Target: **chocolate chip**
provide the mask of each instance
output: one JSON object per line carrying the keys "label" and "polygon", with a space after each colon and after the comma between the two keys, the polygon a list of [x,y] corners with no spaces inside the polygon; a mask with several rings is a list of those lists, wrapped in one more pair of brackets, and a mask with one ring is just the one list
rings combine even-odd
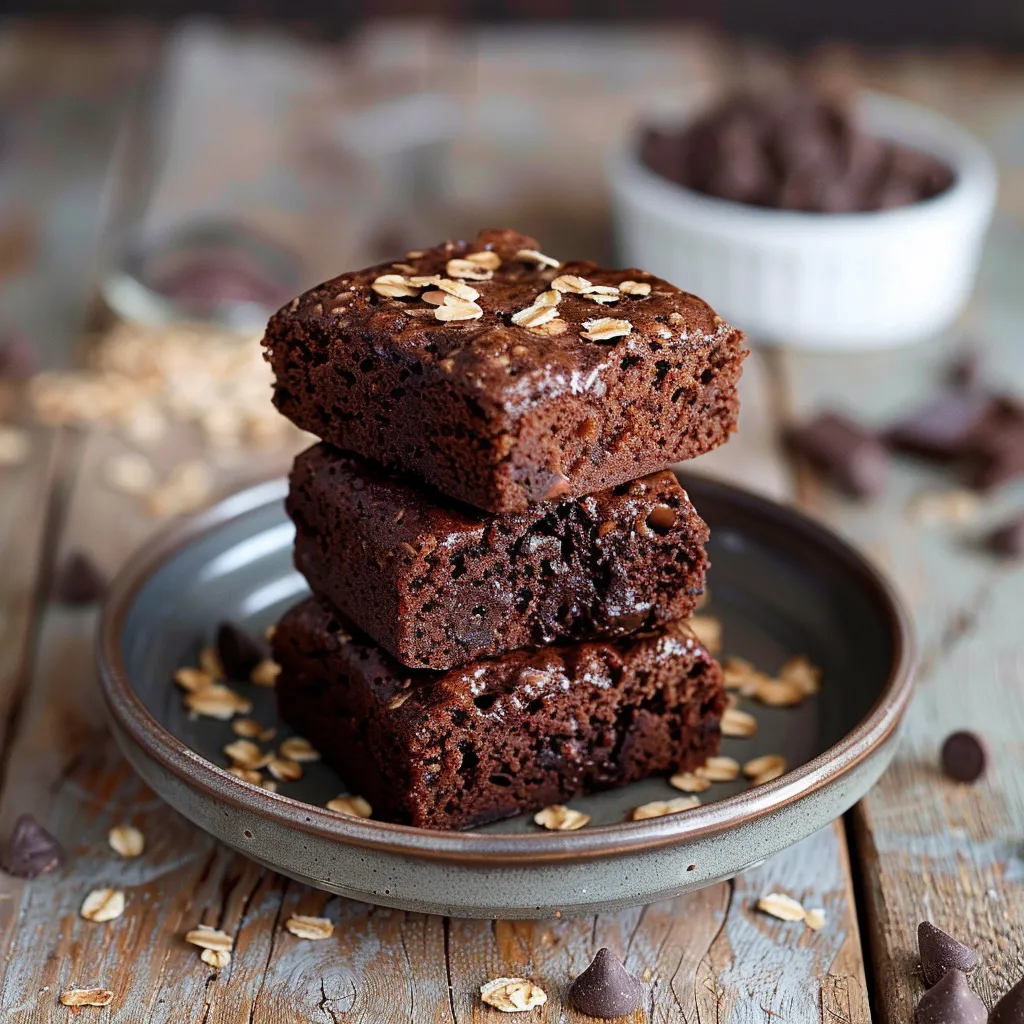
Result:
{"label": "chocolate chip", "polygon": [[981,961],[978,954],[929,922],[923,920],[918,927],[918,942],[923,974],[926,982],[930,986],[936,984],[948,970],[954,969],[967,973],[974,969]]}
{"label": "chocolate chip", "polygon": [[649,608],[613,616],[609,620],[609,627],[617,633],[632,633],[638,630],[646,624],[650,616]]}
{"label": "chocolate chip", "polygon": [[631,1014],[639,1007],[641,1000],[641,986],[625,969],[621,962],[606,948],[601,948],[590,965],[574,982],[570,988],[569,999],[572,1005],[583,1014],[602,1019],[610,1019]]}
{"label": "chocolate chip", "polygon": [[988,1024],[1020,1024],[1024,1019],[1024,978],[1015,984],[1004,996],[997,1001],[988,1018]]}
{"label": "chocolate chip", "polygon": [[987,547],[995,553],[1015,558],[1024,558],[1024,516],[1004,524],[992,532],[987,539]]}
{"label": "chocolate chip", "polygon": [[846,417],[836,413],[825,413],[788,432],[787,439],[792,449],[802,455],[837,487],[855,497],[874,497],[883,489],[888,467],[886,451],[876,436]]}
{"label": "chocolate chip", "polygon": [[41,874],[53,871],[60,865],[63,855],[61,846],[52,835],[29,814],[18,817],[10,837],[0,853],[0,868],[11,875],[24,878],[34,878]]}
{"label": "chocolate chip", "polygon": [[96,602],[103,596],[107,587],[106,579],[88,556],[84,552],[76,551],[68,555],[57,572],[53,589],[53,595],[59,602],[74,606],[80,606]]}
{"label": "chocolate chip", "polygon": [[987,768],[989,758],[987,744],[978,734],[965,730],[955,732],[948,737],[943,744],[941,752],[941,760],[943,771],[950,777],[958,781],[967,783],[976,781],[984,775]]}
{"label": "chocolate chip", "polygon": [[646,523],[652,530],[659,534],[664,535],[675,525],[677,517],[677,510],[667,505],[657,505],[646,518]]}
{"label": "chocolate chip", "polygon": [[216,637],[216,648],[222,666],[228,678],[235,680],[247,680],[255,667],[269,656],[269,647],[262,639],[255,637],[233,622],[225,621],[218,625]]}
{"label": "chocolate chip", "polygon": [[963,972],[954,968],[947,971],[935,985],[925,992],[918,1004],[915,1016],[916,1024],[986,1024],[987,1011],[983,1002],[970,988]]}

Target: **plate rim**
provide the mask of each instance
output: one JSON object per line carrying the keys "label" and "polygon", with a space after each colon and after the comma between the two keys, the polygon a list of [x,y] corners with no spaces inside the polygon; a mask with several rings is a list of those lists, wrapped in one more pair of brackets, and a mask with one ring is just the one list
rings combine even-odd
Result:
{"label": "plate rim", "polygon": [[679,814],[637,821],[625,821],[572,832],[484,833],[435,830],[353,817],[248,783],[198,754],[167,730],[145,707],[131,683],[121,652],[120,636],[133,600],[149,579],[181,550],[229,522],[285,497],[288,479],[277,476],[234,493],[196,515],[163,528],[132,555],[114,579],[102,607],[96,638],[96,655],[104,702],[119,731],[164,769],[218,801],[318,837],[381,852],[469,866],[526,866],[616,857],[704,839],[765,816],[809,796],[841,778],[881,748],[896,731],[909,704],[919,654],[913,623],[894,585],[868,558],[828,527],[795,508],[708,476],[682,473],[684,488],[689,478],[722,499],[797,530],[842,563],[878,601],[888,626],[893,653],[889,674],[878,697],[856,725],[816,757],[775,780]]}

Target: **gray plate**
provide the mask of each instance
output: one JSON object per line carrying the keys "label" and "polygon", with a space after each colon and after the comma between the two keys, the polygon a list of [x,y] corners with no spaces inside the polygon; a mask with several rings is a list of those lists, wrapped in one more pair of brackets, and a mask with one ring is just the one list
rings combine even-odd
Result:
{"label": "gray plate", "polygon": [[[908,619],[886,581],[835,535],[793,511],[719,483],[688,477],[682,480],[712,530],[711,613],[724,621],[725,650],[772,672],[792,653],[805,653],[824,670],[823,692],[795,709],[750,706],[760,724],[755,738],[724,740],[723,752],[743,761],[762,753],[783,753],[792,767],[780,780],[750,790],[741,782],[714,785],[694,811],[640,822],[623,820],[638,803],[680,795],[660,778],[573,801],[593,822],[578,833],[544,833],[525,817],[468,832],[437,832],[346,817],[323,809],[325,801],[347,790],[342,779],[323,764],[308,765],[304,778],[272,794],[227,774],[221,748],[234,737],[227,722],[188,719],[171,679],[175,667],[191,663],[219,620],[230,617],[260,631],[308,592],[291,564],[292,529],[282,510],[283,480],[244,491],[165,535],[133,560],[115,584],[100,625],[99,656],[104,689],[116,737],[129,760],[152,788],[193,822],[247,855],[300,881],[356,899],[419,911],[478,917],[537,917],[561,911],[597,911],[661,899],[726,878],[808,835],[848,809],[875,782],[892,757],[898,724],[909,698],[913,648]],[[272,691],[250,685],[256,719],[279,727],[278,740],[290,734],[276,719]]]}

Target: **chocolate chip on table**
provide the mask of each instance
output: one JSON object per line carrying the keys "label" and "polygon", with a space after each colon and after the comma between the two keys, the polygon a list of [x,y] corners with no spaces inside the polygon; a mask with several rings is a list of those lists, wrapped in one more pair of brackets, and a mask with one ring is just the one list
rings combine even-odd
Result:
{"label": "chocolate chip on table", "polygon": [[888,458],[884,447],[875,435],[843,415],[836,413],[822,413],[811,420],[788,431],[786,439],[793,450],[804,457],[837,487],[854,497],[863,498],[876,496],[883,489],[888,469]]}
{"label": "chocolate chip on table", "polygon": [[946,972],[936,984],[925,992],[918,1004],[915,1016],[915,1024],[986,1024],[987,1010],[983,1002],[970,988],[963,972],[954,968]]}
{"label": "chocolate chip on table", "polygon": [[979,780],[986,772],[989,757],[987,745],[981,736],[971,731],[963,730],[952,733],[944,742],[941,751],[942,768],[946,775],[959,782],[969,783]]}
{"label": "chocolate chip on table", "polygon": [[631,1014],[640,1006],[642,992],[640,984],[628,973],[620,961],[606,948],[602,948],[598,952],[590,966],[576,978],[570,989],[569,1000],[573,1007],[582,1013],[601,1019],[610,1019]]}
{"label": "chocolate chip on table", "polygon": [[948,934],[927,921],[922,921],[918,927],[918,943],[923,975],[928,986],[935,985],[948,970],[955,969],[969,974],[980,962],[980,958],[977,952],[961,943]]}
{"label": "chocolate chip on table", "polygon": [[988,1024],[1020,1024],[1024,1019],[1024,979],[1021,979],[1005,994],[1000,998],[992,1009],[988,1019]]}
{"label": "chocolate chip on table", "polygon": [[995,553],[1015,558],[1024,558],[1024,516],[1003,524],[994,530],[988,537],[986,546]]}
{"label": "chocolate chip on table", "polygon": [[57,571],[52,594],[58,602],[73,606],[81,606],[96,602],[103,596],[107,588],[106,579],[87,554],[79,551],[75,551],[68,555]]}
{"label": "chocolate chip on table", "polygon": [[19,817],[7,842],[0,851],[0,868],[10,875],[30,879],[55,870],[63,860],[63,850],[55,838],[31,815],[25,814]]}
{"label": "chocolate chip on table", "polygon": [[228,678],[235,680],[248,680],[253,670],[262,662],[269,657],[269,646],[260,638],[255,637],[233,622],[225,621],[218,625],[216,640],[216,650],[222,666]]}
{"label": "chocolate chip on table", "polygon": [[887,441],[892,448],[939,461],[954,463],[967,485],[979,490],[992,489],[1024,473],[1024,404],[1012,396],[958,388],[941,392],[907,414],[887,432]]}

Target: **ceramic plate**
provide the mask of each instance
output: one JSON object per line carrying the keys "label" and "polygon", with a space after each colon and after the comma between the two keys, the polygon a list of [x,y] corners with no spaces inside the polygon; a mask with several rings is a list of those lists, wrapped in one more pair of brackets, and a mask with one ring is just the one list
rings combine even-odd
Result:
{"label": "ceramic plate", "polygon": [[[237,494],[151,543],[120,575],[104,608],[98,646],[103,686],[115,735],[125,754],[150,787],[189,819],[242,853],[297,880],[355,899],[417,911],[476,917],[540,917],[562,912],[593,912],[659,900],[730,877],[817,830],[844,812],[872,786],[892,758],[899,724],[910,695],[913,646],[908,618],[887,582],[841,539],[801,514],[734,488],[700,478],[682,477],[693,501],[711,527],[711,605],[704,611],[723,620],[725,653],[745,657],[764,670],[775,671],[792,654],[803,653],[823,669],[823,690],[794,709],[749,705],[760,725],[754,738],[724,740],[722,752],[743,761],[762,753],[785,754],[791,769],[778,780],[750,790],[743,781],[712,786],[696,810],[638,822],[624,820],[637,804],[679,795],[661,778],[571,801],[593,817],[590,826],[572,833],[542,832],[528,816],[468,832],[438,832],[347,817],[324,809],[325,801],[347,790],[342,780],[322,763],[308,765],[304,778],[270,793],[228,774],[221,748],[234,737],[227,722],[188,719],[171,679],[175,667],[192,663],[218,621],[229,617],[261,631],[308,591],[291,564],[292,528],[283,511],[284,481],[274,481]],[[279,726],[278,740],[290,734],[276,719],[272,690],[247,685],[258,721]]]}

